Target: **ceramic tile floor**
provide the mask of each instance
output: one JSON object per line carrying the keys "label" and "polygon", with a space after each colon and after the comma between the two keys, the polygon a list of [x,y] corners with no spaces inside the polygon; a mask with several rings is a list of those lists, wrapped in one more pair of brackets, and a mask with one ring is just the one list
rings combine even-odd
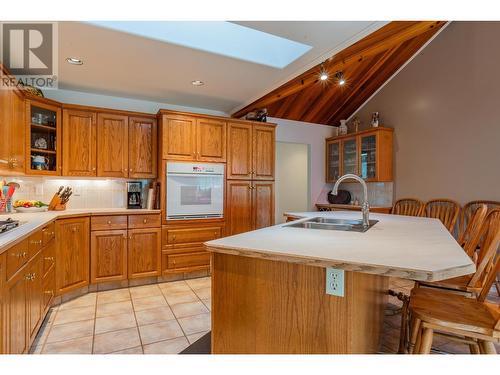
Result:
{"label": "ceramic tile floor", "polygon": [[74,299],[51,309],[33,345],[31,352],[45,354],[171,354],[178,353],[210,330],[210,294],[211,288],[210,277],[189,280],[149,285],[92,293]]}
{"label": "ceramic tile floor", "polygon": [[[31,351],[35,354],[109,354],[173,354],[181,351],[210,330],[210,277],[142,286],[87,294],[51,309],[36,339]],[[396,353],[399,341],[400,314],[392,315],[385,316],[381,353]],[[468,353],[468,347],[436,337],[433,347],[433,352],[450,353]],[[398,279],[391,279],[391,289],[409,293],[414,282]],[[399,302],[396,298],[390,297],[388,310],[397,309]],[[492,290],[491,297],[495,299],[496,291]],[[500,346],[496,349],[500,354]]]}

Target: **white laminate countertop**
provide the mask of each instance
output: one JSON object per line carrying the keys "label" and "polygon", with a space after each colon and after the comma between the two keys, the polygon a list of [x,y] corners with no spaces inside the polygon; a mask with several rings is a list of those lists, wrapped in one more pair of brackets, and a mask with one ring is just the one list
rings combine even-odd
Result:
{"label": "white laminate countertop", "polygon": [[[435,281],[468,274],[475,272],[475,265],[438,219],[370,213],[370,219],[380,220],[365,233],[288,227],[291,222],[207,242],[206,246],[209,251],[244,256],[304,264],[323,267],[332,267],[353,271],[391,276],[423,281]],[[289,212],[290,215],[308,218],[321,216],[334,218],[361,219],[361,212],[336,211],[334,212]]]}
{"label": "white laminate countertop", "polygon": [[15,229],[9,231],[5,233],[0,234],[0,254],[4,252],[10,245],[15,243],[20,239],[24,238],[32,232],[46,225],[55,219],[82,216],[114,215],[151,214],[159,214],[161,210],[107,208],[97,208],[95,209],[70,209],[62,211],[51,211],[32,213],[13,213],[0,215],[0,220],[5,220],[8,218],[21,221],[21,225]]}

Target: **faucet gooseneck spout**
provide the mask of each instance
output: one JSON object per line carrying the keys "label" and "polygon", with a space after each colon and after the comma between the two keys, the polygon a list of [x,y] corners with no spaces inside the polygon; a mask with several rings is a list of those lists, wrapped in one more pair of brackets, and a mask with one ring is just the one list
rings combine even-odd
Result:
{"label": "faucet gooseneck spout", "polygon": [[341,182],[347,179],[353,179],[359,182],[363,187],[363,199],[362,208],[363,222],[363,226],[368,227],[369,225],[369,212],[368,195],[366,182],[358,176],[354,174],[347,174],[338,178],[334,185],[332,192],[333,195],[337,195],[339,186]]}

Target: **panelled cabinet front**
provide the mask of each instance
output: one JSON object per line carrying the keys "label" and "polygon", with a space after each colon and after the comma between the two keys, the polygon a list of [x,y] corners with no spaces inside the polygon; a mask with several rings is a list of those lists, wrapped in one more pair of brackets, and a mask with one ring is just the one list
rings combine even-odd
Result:
{"label": "panelled cabinet front", "polygon": [[152,178],[156,177],[157,169],[157,123],[155,119],[150,118],[129,117],[129,161],[128,165],[129,171],[128,176],[131,178]]}
{"label": "panelled cabinet front", "polygon": [[163,115],[162,120],[162,133],[163,137],[162,142],[162,159],[179,160],[196,160],[196,140],[195,136],[196,128],[196,118],[187,116],[175,115]]}
{"label": "panelled cabinet front", "polygon": [[128,229],[128,278],[133,279],[137,278],[159,276],[161,269],[161,228],[145,228],[141,229]]}
{"label": "panelled cabinet front", "polygon": [[228,128],[228,147],[227,170],[227,179],[251,179],[253,175],[253,149],[252,124],[240,123],[231,123],[230,121]]}
{"label": "panelled cabinet front", "polygon": [[228,230],[230,235],[233,235],[253,230],[254,224],[253,216],[254,212],[252,205],[253,186],[252,181],[245,180],[241,181],[236,180],[232,181],[228,180],[226,187],[226,207],[227,217],[226,221]]}
{"label": "panelled cabinet front", "polygon": [[114,177],[120,177],[124,178],[128,177],[128,116],[113,114],[99,113],[97,117],[97,176]]}
{"label": "panelled cabinet front", "polygon": [[63,175],[68,176],[96,176],[96,159],[97,155],[96,142],[96,133],[97,129],[96,118],[96,113],[86,111],[63,109]]}
{"label": "panelled cabinet front", "polygon": [[56,225],[56,294],[59,295],[84,286],[89,285],[89,249],[90,227],[88,217],[57,220]]}
{"label": "panelled cabinet front", "polygon": [[109,231],[95,231],[91,232],[91,283],[95,283],[109,281],[117,281],[127,279],[127,230],[111,230]]}

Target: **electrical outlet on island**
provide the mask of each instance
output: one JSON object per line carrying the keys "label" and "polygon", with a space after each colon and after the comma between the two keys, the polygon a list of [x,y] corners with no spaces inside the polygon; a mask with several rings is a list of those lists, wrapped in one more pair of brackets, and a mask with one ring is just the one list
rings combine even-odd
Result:
{"label": "electrical outlet on island", "polygon": [[344,297],[344,270],[327,267],[326,270],[326,294],[340,297]]}

